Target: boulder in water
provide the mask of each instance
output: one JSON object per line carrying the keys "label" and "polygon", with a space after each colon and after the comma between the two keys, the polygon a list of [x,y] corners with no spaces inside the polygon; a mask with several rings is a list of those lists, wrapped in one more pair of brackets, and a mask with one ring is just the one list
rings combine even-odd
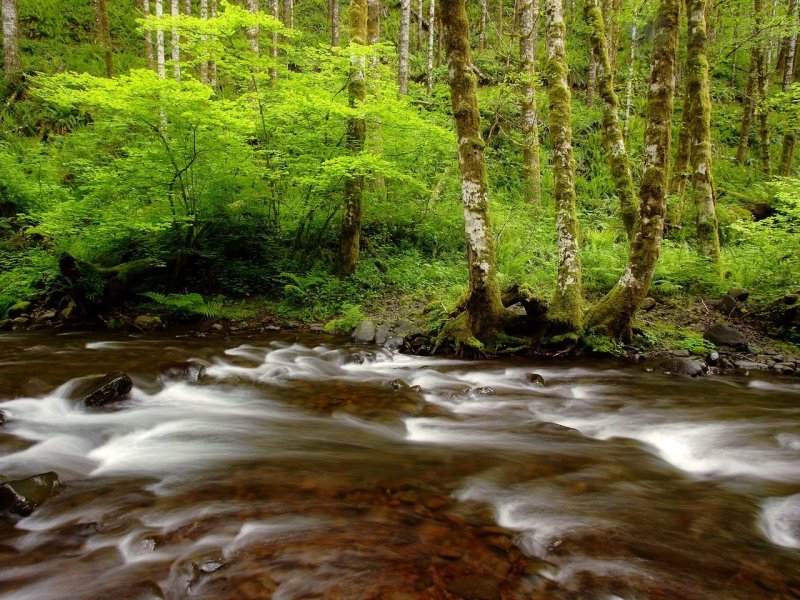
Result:
{"label": "boulder in water", "polygon": [[81,386],[76,392],[77,396],[84,405],[88,407],[99,407],[114,403],[124,398],[132,389],[132,381],[128,375],[122,372],[114,372],[106,375],[92,378]]}
{"label": "boulder in water", "polygon": [[537,373],[529,373],[526,377],[527,381],[537,386],[541,387],[545,386],[545,382],[544,377]]}
{"label": "boulder in water", "polygon": [[61,482],[56,472],[49,472],[20,480],[7,480],[0,484],[0,513],[10,513],[22,516],[26,516],[30,514],[52,496],[54,492],[61,486]]}
{"label": "boulder in water", "polygon": [[0,411],[0,425],[6,424],[7,418],[6,414],[2,411]]}
{"label": "boulder in water", "polygon": [[187,381],[196,382],[203,378],[206,374],[206,366],[197,361],[191,360],[185,362],[177,363],[168,366],[161,371],[161,377],[162,381]]}
{"label": "boulder in water", "polygon": [[358,325],[353,332],[352,336],[354,341],[358,343],[370,343],[374,341],[376,334],[375,324],[369,320],[365,320],[358,324]]}
{"label": "boulder in water", "polygon": [[705,374],[706,365],[692,358],[678,357],[673,357],[661,363],[660,367],[664,372],[675,375],[679,375],[692,377],[696,377]]}

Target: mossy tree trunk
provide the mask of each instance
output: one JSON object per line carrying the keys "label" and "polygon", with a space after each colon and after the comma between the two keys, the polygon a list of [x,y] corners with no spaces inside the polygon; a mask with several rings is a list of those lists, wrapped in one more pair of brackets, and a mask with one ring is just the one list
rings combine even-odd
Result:
{"label": "mossy tree trunk", "polygon": [[401,12],[398,49],[399,62],[398,69],[398,79],[399,91],[401,95],[407,94],[408,90],[409,68],[409,40],[410,30],[411,0],[400,0],[400,6]]}
{"label": "mossy tree trunk", "polygon": [[380,0],[368,0],[368,5],[367,44],[372,45],[380,43],[381,13],[381,4]]}
{"label": "mossy tree trunk", "polygon": [[524,193],[525,202],[537,207],[541,206],[541,172],[540,151],[536,96],[536,49],[539,9],[539,0],[520,0],[519,5],[520,39],[521,102],[523,147]]}
{"label": "mossy tree trunk", "polygon": [[581,325],[582,275],[579,248],[579,226],[576,209],[575,170],[572,144],[571,109],[571,96],[566,59],[565,35],[562,0],[546,0],[548,61],[546,74],[549,84],[549,123],[552,146],[552,156],[558,244],[558,273],[556,290],[551,305],[548,317],[555,326],[568,332],[579,332]]}
{"label": "mossy tree trunk", "polygon": [[94,14],[95,18],[97,42],[103,51],[106,69],[106,75],[109,79],[113,78],[114,74],[113,58],[109,19],[106,0],[93,0]]}
{"label": "mossy tree trunk", "polygon": [[619,101],[613,85],[613,73],[607,49],[607,39],[604,20],[598,0],[586,0],[584,11],[585,17],[590,29],[590,41],[593,55],[598,66],[598,80],[600,96],[603,104],[603,118],[604,140],[611,170],[619,200],[622,219],[628,238],[632,239],[637,212],[635,193],[627,151],[618,115],[619,109]]}
{"label": "mossy tree trunk", "polygon": [[[684,90],[681,114],[681,125],[678,134],[676,154],[671,176],[669,192],[679,197],[680,201],[685,193],[686,185],[689,178],[689,174],[691,154],[691,137],[690,132],[693,109],[692,103],[693,97],[689,92],[688,88]],[[680,222],[672,224],[678,226]]]}
{"label": "mossy tree trunk", "polygon": [[[631,26],[629,53],[629,61],[627,77],[627,85],[623,136],[627,139],[632,111],[633,94],[634,88],[635,66],[636,51],[637,29],[635,21]],[[634,13],[634,20],[638,18],[638,14]]]}
{"label": "mossy tree trunk", "polygon": [[[790,123],[785,131],[782,146],[779,174],[785,176],[790,176],[792,173],[792,166],[793,158],[796,142],[796,125]],[[782,80],[782,91],[787,93],[795,78],[794,71],[797,49],[797,32],[793,31],[789,38],[787,48]],[[798,0],[791,0],[787,16],[787,21],[792,24],[796,24],[798,9]]]}
{"label": "mossy tree trunk", "polygon": [[480,0],[480,10],[479,33],[479,49],[481,52],[485,49],[486,35],[488,16],[488,0]]}
{"label": "mossy tree trunk", "polygon": [[[344,187],[344,202],[341,229],[340,251],[335,271],[339,277],[349,276],[355,271],[359,256],[360,235],[362,208],[362,193],[364,185],[364,175],[352,173],[345,178]],[[350,80],[348,86],[349,106],[360,111],[366,98],[365,65],[363,56],[353,56],[351,60]],[[351,0],[348,11],[350,43],[366,45],[368,14],[367,0]],[[360,154],[364,147],[366,135],[364,117],[359,115],[351,117],[347,120],[346,145],[349,153],[354,156]]]}
{"label": "mossy tree trunk", "polygon": [[19,43],[19,26],[17,0],[2,0],[3,53],[3,61],[4,74],[6,78],[12,79],[18,75],[22,70],[21,57]]}
{"label": "mossy tree trunk", "polygon": [[687,95],[691,96],[692,116],[690,123],[690,132],[692,140],[691,158],[694,198],[697,215],[697,235],[700,252],[718,264],[721,260],[715,193],[712,170],[711,112],[711,100],[709,86],[709,68],[707,54],[707,39],[706,22],[707,0],[687,0],[687,21],[688,25],[687,48]]}
{"label": "mossy tree trunk", "polygon": [[663,236],[675,84],[677,46],[679,34],[679,0],[661,0],[654,23],[655,33],[652,55],[652,63],[648,94],[648,113],[645,134],[644,165],[640,189],[640,208],[633,240],[630,248],[626,270],[612,290],[587,315],[587,328],[621,339],[629,339],[631,335],[631,322],[648,291],[658,258]]}
{"label": "mossy tree trunk", "polygon": [[750,54],[750,62],[744,96],[742,102],[742,118],[740,126],[739,138],[737,150],[736,161],[740,166],[744,165],[747,158],[747,151],[749,144],[749,138],[752,126],[752,121],[754,113],[756,90],[757,76],[756,72],[757,54],[754,48]]}
{"label": "mossy tree trunk", "polygon": [[451,100],[457,135],[469,276],[469,290],[463,312],[454,322],[453,333],[457,344],[469,344],[473,336],[482,337],[493,334],[498,330],[503,312],[497,276],[488,202],[488,180],[477,98],[477,80],[472,69],[469,28],[464,0],[440,0],[440,8],[448,67]]}

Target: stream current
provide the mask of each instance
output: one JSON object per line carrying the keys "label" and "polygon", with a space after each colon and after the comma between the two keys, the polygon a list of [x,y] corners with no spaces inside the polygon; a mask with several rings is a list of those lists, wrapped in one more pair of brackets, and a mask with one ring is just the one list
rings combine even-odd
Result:
{"label": "stream current", "polygon": [[[613,362],[462,361],[443,357],[414,357],[344,344],[341,339],[295,333],[207,339],[179,336],[116,337],[105,333],[46,334],[37,332],[0,336],[0,407],[9,421],[0,428],[0,474],[17,479],[52,470],[58,472],[64,488],[29,517],[0,524],[0,598],[17,600],[195,598],[488,599],[800,598],[800,383],[797,378],[737,377],[677,378]],[[135,380],[130,397],[110,408],[88,409],[68,398],[83,377],[122,370]],[[208,366],[198,382],[165,375],[166,367],[191,359]]]}

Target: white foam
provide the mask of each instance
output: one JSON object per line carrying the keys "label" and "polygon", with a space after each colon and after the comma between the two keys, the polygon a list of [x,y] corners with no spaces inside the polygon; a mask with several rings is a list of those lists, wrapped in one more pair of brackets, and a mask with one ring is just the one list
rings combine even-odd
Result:
{"label": "white foam", "polygon": [[788,497],[767,499],[762,505],[761,524],[762,531],[773,544],[790,548],[800,549],[800,493]]}

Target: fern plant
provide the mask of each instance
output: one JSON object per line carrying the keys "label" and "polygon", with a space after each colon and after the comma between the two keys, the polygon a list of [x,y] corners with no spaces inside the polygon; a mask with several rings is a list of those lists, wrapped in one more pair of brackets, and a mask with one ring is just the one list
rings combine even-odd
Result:
{"label": "fern plant", "polygon": [[156,292],[147,292],[142,294],[179,318],[187,318],[199,316],[210,318],[218,318],[226,316],[226,312],[221,299],[217,298],[210,300],[206,300],[199,294],[194,293],[188,294],[171,294],[167,295]]}

